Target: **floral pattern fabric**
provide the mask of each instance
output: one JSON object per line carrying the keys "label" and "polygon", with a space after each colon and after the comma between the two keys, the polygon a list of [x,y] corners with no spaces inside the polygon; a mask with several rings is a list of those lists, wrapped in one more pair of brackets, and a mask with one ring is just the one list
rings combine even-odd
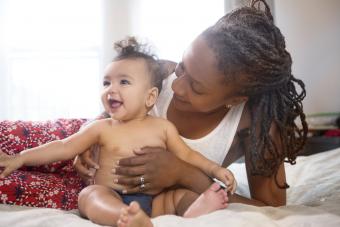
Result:
{"label": "floral pattern fabric", "polygon": [[[23,167],[13,173],[4,179],[0,179],[0,203],[40,207],[56,208],[60,209],[69,210],[77,208],[77,200],[78,194],[84,185],[72,165],[73,160],[69,160],[36,167]],[[38,122],[24,121],[0,121],[0,149],[4,152],[10,155],[15,155],[26,149],[35,147],[54,140],[66,138],[78,131],[82,124],[86,123],[86,119],[60,119],[53,121]]]}

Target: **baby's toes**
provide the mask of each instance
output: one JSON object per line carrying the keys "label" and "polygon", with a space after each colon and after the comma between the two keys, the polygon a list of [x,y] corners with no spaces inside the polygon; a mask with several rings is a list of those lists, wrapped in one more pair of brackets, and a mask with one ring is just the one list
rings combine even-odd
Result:
{"label": "baby's toes", "polygon": [[117,227],[126,227],[126,223],[124,222],[120,219],[117,221]]}
{"label": "baby's toes", "polygon": [[209,188],[210,190],[215,192],[219,190],[220,189],[220,185],[219,184],[215,182],[216,183],[211,184]]}

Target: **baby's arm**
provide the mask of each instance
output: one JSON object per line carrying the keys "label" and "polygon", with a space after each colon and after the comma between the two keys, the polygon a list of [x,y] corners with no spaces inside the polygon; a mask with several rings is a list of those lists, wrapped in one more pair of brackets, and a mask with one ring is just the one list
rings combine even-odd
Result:
{"label": "baby's arm", "polygon": [[9,156],[0,151],[0,167],[4,167],[4,169],[1,173],[0,177],[7,177],[10,173],[24,165],[31,166],[46,164],[57,161],[65,160],[69,160],[87,149],[93,144],[99,141],[100,126],[104,123],[99,121],[91,124],[82,130],[74,134],[69,137],[62,140],[53,141],[49,143],[30,149],[23,151],[19,154],[15,156]]}
{"label": "baby's arm", "polygon": [[227,185],[227,189],[233,193],[236,189],[236,182],[232,173],[232,172],[227,169],[220,166],[214,162],[208,159],[204,156],[198,152],[193,150],[181,139],[177,130],[175,126],[170,122],[166,130],[167,138],[167,147],[169,151],[174,152],[176,156],[185,161],[197,167],[207,174],[207,175],[211,177],[216,178],[222,182]]}

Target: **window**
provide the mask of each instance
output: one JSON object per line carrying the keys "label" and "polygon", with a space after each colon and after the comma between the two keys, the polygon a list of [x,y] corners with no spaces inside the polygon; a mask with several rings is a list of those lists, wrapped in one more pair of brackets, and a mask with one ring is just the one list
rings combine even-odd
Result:
{"label": "window", "polygon": [[94,117],[100,112],[99,90],[100,86],[100,70],[101,20],[100,16],[101,10],[100,1],[84,0],[32,0],[28,1],[22,0],[8,0],[1,3],[6,10],[2,10],[4,21],[4,36],[1,42],[4,42],[1,59],[7,66],[1,70],[2,91],[0,91],[3,96],[1,118],[5,119],[38,120],[51,119],[63,117],[67,118],[76,117]]}
{"label": "window", "polygon": [[161,1],[157,0],[101,0],[0,0],[0,119],[40,120],[60,118],[92,118],[98,115],[101,109],[101,104],[99,96],[104,65],[112,59],[112,43],[128,35],[135,35],[146,38],[158,48],[157,54],[162,58],[179,61],[184,51],[193,39],[206,28],[218,20],[224,13],[224,0],[184,0]]}
{"label": "window", "polygon": [[166,1],[152,0],[140,0],[135,4],[140,4],[133,8],[132,19],[133,31],[139,36],[148,38],[158,49],[158,54],[160,58],[164,58],[178,62],[181,58],[183,53],[193,39],[205,29],[212,25],[220,18],[224,15],[224,0],[170,0]]}

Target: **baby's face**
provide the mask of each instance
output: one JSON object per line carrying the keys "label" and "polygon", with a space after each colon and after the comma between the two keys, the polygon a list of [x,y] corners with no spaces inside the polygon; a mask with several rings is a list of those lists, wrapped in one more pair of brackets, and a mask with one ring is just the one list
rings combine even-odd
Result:
{"label": "baby's face", "polygon": [[146,104],[149,95],[149,91],[151,88],[150,75],[145,60],[141,59],[122,59],[124,60],[115,61],[109,64],[106,68],[103,80],[102,102],[107,113],[113,118],[117,120],[124,121],[142,117],[145,117],[148,111]]}

